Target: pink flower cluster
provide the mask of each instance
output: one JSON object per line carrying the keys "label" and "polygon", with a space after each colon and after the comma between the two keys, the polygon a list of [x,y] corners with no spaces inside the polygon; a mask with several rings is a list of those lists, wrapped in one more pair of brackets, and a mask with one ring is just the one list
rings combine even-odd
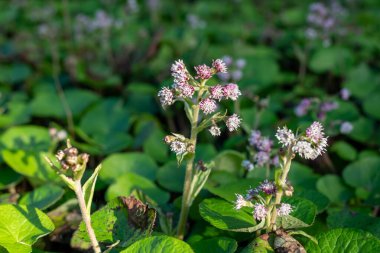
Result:
{"label": "pink flower cluster", "polygon": [[[218,107],[217,101],[228,100],[236,101],[241,94],[238,85],[234,83],[223,85],[218,84],[210,87],[204,83],[215,74],[220,73],[227,73],[227,64],[221,59],[212,60],[212,66],[210,67],[205,64],[199,65],[194,67],[196,73],[196,77],[192,77],[182,60],[178,60],[173,63],[171,67],[171,74],[174,79],[174,82],[172,88],[164,87],[158,92],[158,96],[163,107],[171,106],[176,100],[193,99],[193,103],[195,101],[199,102],[199,107],[205,116],[215,113]],[[231,132],[239,128],[241,121],[240,117],[235,114],[223,119],[229,131]],[[220,129],[213,120],[213,123],[209,131],[213,136],[219,136],[221,133]],[[195,92],[199,91],[201,88],[203,91],[200,100],[195,100],[193,97]],[[196,79],[200,79],[199,83]]]}

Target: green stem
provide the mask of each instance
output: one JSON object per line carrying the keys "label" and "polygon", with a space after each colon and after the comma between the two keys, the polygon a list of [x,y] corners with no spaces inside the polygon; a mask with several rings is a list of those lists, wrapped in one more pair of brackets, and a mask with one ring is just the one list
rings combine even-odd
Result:
{"label": "green stem", "polygon": [[[195,153],[190,156],[187,160],[186,165],[186,171],[183,192],[181,211],[177,229],[177,237],[182,240],[184,239],[185,232],[188,215],[191,204],[190,202],[191,194],[190,190],[193,177],[193,168],[195,156]],[[199,109],[200,111],[199,101],[202,97],[203,91],[202,87],[204,86],[205,82],[201,82],[201,87],[198,94],[197,103],[193,105],[193,109],[191,123],[191,129],[190,144],[193,145],[195,151],[196,147],[198,131],[197,126],[198,128]]]}
{"label": "green stem", "polygon": [[282,172],[280,176],[276,181],[277,193],[276,191],[275,201],[274,205],[271,211],[271,222],[272,230],[276,230],[277,209],[277,207],[281,202],[283,195],[287,177],[290,170],[291,164],[291,162],[293,158],[293,153],[290,148],[289,150],[288,148],[287,155],[284,159],[283,163]]}
{"label": "green stem", "polygon": [[79,205],[83,220],[86,226],[87,232],[89,236],[93,250],[96,253],[101,253],[101,250],[94,231],[92,227],[91,222],[90,216],[88,211],[86,205],[82,188],[81,184],[79,180],[76,180],[75,183],[74,190],[78,200]]}

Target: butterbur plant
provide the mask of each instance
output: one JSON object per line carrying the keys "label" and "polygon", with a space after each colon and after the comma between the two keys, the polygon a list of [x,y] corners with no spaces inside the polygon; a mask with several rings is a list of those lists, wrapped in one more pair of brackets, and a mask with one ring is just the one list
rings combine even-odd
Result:
{"label": "butterbur plant", "polygon": [[[227,73],[226,63],[219,59],[212,61],[211,67],[205,64],[194,67],[195,75],[192,75],[182,60],[175,61],[171,68],[171,73],[174,80],[172,87],[164,87],[159,91],[158,96],[163,107],[165,108],[178,101],[183,103],[185,112],[190,123],[191,129],[190,136],[186,138],[183,134],[174,133],[165,137],[165,141],[169,146],[171,151],[175,153],[179,165],[184,160],[186,163],[186,171],[183,192],[181,211],[177,229],[177,234],[178,238],[183,239],[189,210],[192,202],[200,190],[207,179],[207,176],[200,176],[206,172],[194,169],[194,163],[197,141],[197,137],[200,132],[207,129],[212,136],[219,136],[221,133],[220,123],[224,122],[229,132],[235,131],[239,128],[241,120],[237,114],[227,115],[227,112],[218,112],[219,103],[223,100],[237,100],[241,93],[237,84],[231,83],[224,85],[218,84],[209,86],[206,82],[216,74],[221,73]],[[211,172],[207,171],[207,175]]]}
{"label": "butterbur plant", "polygon": [[67,139],[67,146],[64,150],[60,150],[56,153],[57,165],[47,157],[45,158],[49,164],[57,173],[67,186],[75,192],[78,202],[83,220],[94,252],[96,253],[100,253],[101,251],[100,247],[93,228],[91,224],[91,206],[97,177],[101,168],[101,164],[96,168],[93,173],[82,187],[82,178],[87,166],[89,155],[85,153],[79,153],[77,149],[71,145],[70,141]]}
{"label": "butterbur plant", "polygon": [[[288,175],[291,168],[292,161],[297,155],[305,159],[314,160],[326,150],[327,144],[327,137],[325,137],[323,126],[318,122],[314,122],[303,132],[299,134],[295,133],[286,127],[277,129],[276,137],[282,146],[280,153],[280,160],[279,167],[276,171],[274,181],[264,180],[258,187],[249,189],[245,195],[238,194],[235,203],[235,209],[239,210],[245,207],[252,209],[253,218],[258,222],[256,230],[264,229],[266,233],[276,232],[277,236],[290,233],[299,233],[306,235],[304,232],[296,231],[284,231],[283,229],[287,227],[287,222],[291,222],[291,218],[286,219],[286,217],[291,216],[293,211],[296,207],[289,203],[283,201],[283,196],[291,197],[294,190],[288,180]],[[285,218],[284,220],[279,221],[280,218]],[[297,227],[290,226],[292,229]]]}

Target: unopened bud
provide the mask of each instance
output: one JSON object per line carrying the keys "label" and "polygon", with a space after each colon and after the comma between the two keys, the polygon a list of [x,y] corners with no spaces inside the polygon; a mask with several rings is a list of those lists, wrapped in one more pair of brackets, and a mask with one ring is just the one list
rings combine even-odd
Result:
{"label": "unopened bud", "polygon": [[289,197],[293,195],[294,190],[293,186],[288,183],[287,183],[285,187],[284,192],[285,196],[288,196]]}
{"label": "unopened bud", "polygon": [[172,136],[173,135],[168,135],[164,137],[164,141],[166,144],[170,144],[172,142],[176,140],[176,137]]}

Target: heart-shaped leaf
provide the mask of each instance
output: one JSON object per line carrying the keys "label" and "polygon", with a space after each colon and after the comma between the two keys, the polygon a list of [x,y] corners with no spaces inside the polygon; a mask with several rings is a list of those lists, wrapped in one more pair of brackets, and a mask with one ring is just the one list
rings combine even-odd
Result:
{"label": "heart-shaped leaf", "polygon": [[[108,246],[119,240],[120,242],[115,247],[119,253],[121,249],[126,247],[138,240],[150,235],[154,225],[156,217],[156,211],[133,197],[119,197],[112,200],[105,206],[91,215],[91,220],[97,239],[101,244],[103,246]],[[85,225],[82,221],[80,225],[72,238],[71,245],[76,248],[87,249],[91,247]]]}
{"label": "heart-shaped leaf", "polygon": [[264,225],[264,221],[258,224],[256,222],[251,214],[243,209],[239,210],[235,209],[233,204],[224,200],[223,199],[207,199],[203,200],[199,206],[199,211],[202,218],[221,230],[225,230],[237,232],[247,232],[251,233],[263,227]]}
{"label": "heart-shaped leaf", "polygon": [[64,189],[59,186],[52,184],[48,184],[43,186],[42,186],[33,190],[33,191],[29,192],[22,197],[19,203],[26,206],[31,207],[39,208],[39,209],[43,210],[51,206],[55,203],[62,197],[64,193]]}
{"label": "heart-shaped leaf", "polygon": [[317,235],[316,238],[318,241],[318,245],[311,241],[310,241],[304,246],[308,253],[324,253],[347,252],[353,253],[372,252],[380,252],[380,240],[375,237],[370,233],[359,230],[348,228],[339,228],[337,229],[333,229],[323,233]]}
{"label": "heart-shaped leaf", "polygon": [[232,253],[236,251],[237,247],[237,243],[234,239],[230,238],[221,237],[217,237],[217,238],[208,239],[199,241],[191,245],[195,253],[211,252],[216,253]]}
{"label": "heart-shaped leaf", "polygon": [[47,215],[35,208],[22,205],[17,205],[5,204],[0,206],[0,245],[10,252],[25,253],[30,253],[32,249],[31,245],[36,242],[40,238],[48,234],[54,230],[54,225]]}
{"label": "heart-shaped leaf", "polygon": [[195,253],[188,244],[182,241],[172,237],[166,236],[154,236],[147,238],[143,239],[136,242],[126,249],[119,253],[180,253],[178,252],[185,253]]}
{"label": "heart-shaped leaf", "polygon": [[284,203],[288,203],[292,206],[293,210],[290,215],[282,216],[277,218],[277,223],[276,221],[277,226],[286,229],[290,229],[306,227],[310,226],[313,224],[317,211],[317,207],[309,200],[297,197],[290,198],[284,198],[283,201]]}
{"label": "heart-shaped leaf", "polygon": [[134,190],[140,190],[149,197],[160,205],[166,203],[169,199],[169,193],[160,189],[160,188],[156,186],[153,182],[146,178],[133,173],[125,173],[118,178],[115,183],[112,184],[108,189],[106,193],[106,199],[110,200],[118,196],[126,195],[130,195]]}

